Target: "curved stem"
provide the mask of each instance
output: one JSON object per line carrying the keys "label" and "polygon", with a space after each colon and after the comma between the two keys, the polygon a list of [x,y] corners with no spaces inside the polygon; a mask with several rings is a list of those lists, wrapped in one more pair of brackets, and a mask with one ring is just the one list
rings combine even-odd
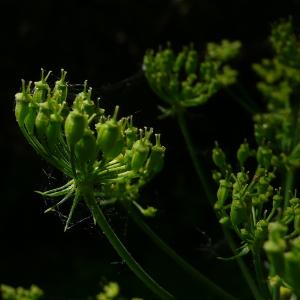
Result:
{"label": "curved stem", "polygon": [[203,284],[204,287],[208,289],[214,294],[222,299],[234,300],[236,298],[232,296],[202,274],[187,262],[181,257],[168,245],[147,225],[136,210],[136,209],[129,204],[124,204],[130,216],[136,224],[140,227],[143,232],[147,234],[152,241],[164,252],[174,261],[187,273],[194,277],[198,281]]}
{"label": "curved stem", "polygon": [[110,225],[107,221],[102,211],[98,205],[94,196],[92,187],[88,185],[82,185],[80,188],[81,193],[84,198],[87,205],[97,223],[103,232],[106,236],[113,247],[120,256],[126,263],[139,279],[161,299],[166,300],[175,299],[170,293],[163,288],[151,278],[149,274],[138,264],[125,247],[114,232]]}
{"label": "curved stem", "polygon": [[[203,165],[200,159],[199,160],[194,149],[194,146],[188,130],[184,114],[184,112],[180,107],[174,111],[176,111],[177,121],[180,128],[186,144],[193,164],[196,172],[198,176],[204,190],[206,196],[212,206],[214,205],[215,201],[215,197],[212,192],[210,188],[210,184],[204,171]],[[245,264],[242,258],[238,257],[236,260],[248,285],[254,296],[256,300],[261,300],[263,299],[251,275],[249,270]],[[230,232],[223,226],[221,226],[228,242],[228,244],[233,252],[235,251],[236,247]]]}

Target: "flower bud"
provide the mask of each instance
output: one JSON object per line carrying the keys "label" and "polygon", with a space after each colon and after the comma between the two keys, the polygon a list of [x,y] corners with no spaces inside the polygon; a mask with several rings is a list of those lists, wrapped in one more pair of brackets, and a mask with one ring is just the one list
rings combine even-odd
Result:
{"label": "flower bud", "polygon": [[223,216],[225,217],[222,217],[219,219],[219,223],[224,226],[227,227],[231,226],[230,225],[230,218],[227,216]]}
{"label": "flower bud", "polygon": [[180,72],[185,63],[186,59],[187,48],[185,47],[177,56],[175,62],[173,66],[173,72],[178,73]]}
{"label": "flower bud", "polygon": [[23,126],[24,122],[29,110],[29,104],[31,100],[32,97],[31,96],[29,93],[31,83],[30,81],[26,90],[24,79],[23,81],[22,79],[22,90],[21,92],[16,94],[15,96],[16,104],[15,109],[15,113],[16,119],[19,125],[19,126]]}
{"label": "flower bud", "polygon": [[85,115],[81,113],[76,110],[72,110],[68,115],[65,121],[65,127],[64,127],[66,139],[69,147],[72,149],[75,145],[82,137],[87,126],[87,119]]}
{"label": "flower bud", "polygon": [[198,56],[196,51],[194,50],[190,50],[187,55],[187,58],[185,64],[185,70],[187,74],[191,74],[196,72],[198,60]]}
{"label": "flower bud", "polygon": [[267,169],[270,167],[272,158],[272,150],[269,148],[265,146],[259,146],[257,152],[257,156],[256,154],[257,161],[259,164],[261,166]]}
{"label": "flower bud", "polygon": [[96,157],[96,140],[94,135],[92,131],[90,130],[85,130],[83,135],[81,139],[76,143],[75,148],[75,153],[76,157],[80,164],[84,165],[85,163],[89,162],[93,163],[95,161]]}
{"label": "flower bud", "polygon": [[226,200],[227,200],[230,192],[231,184],[228,180],[224,179],[222,179],[218,182],[220,183],[217,193],[217,201],[214,206],[214,208],[218,210],[218,209],[222,209]]}
{"label": "flower bud", "polygon": [[292,251],[285,253],[284,257],[285,269],[284,277],[283,277],[287,284],[291,286],[294,290],[294,291],[297,296],[297,298],[300,294],[300,252],[299,252]]}
{"label": "flower bud", "polygon": [[48,146],[52,151],[55,149],[56,142],[57,142],[61,131],[61,127],[63,122],[63,117],[57,114],[51,114],[50,117],[49,123],[46,134],[47,138]]}
{"label": "flower bud", "polygon": [[56,81],[55,86],[53,92],[53,97],[57,99],[58,103],[62,103],[66,101],[68,90],[68,86],[65,80],[65,79],[67,72],[62,69],[61,70],[61,76],[60,80]]}
{"label": "flower bud", "polygon": [[282,275],[283,275],[285,267],[284,266],[284,251],[286,247],[286,242],[282,239],[281,239],[276,242],[269,240],[264,243],[264,250],[265,250],[272,269],[273,269],[275,274]]}
{"label": "flower bud", "polygon": [[226,166],[226,158],[225,154],[221,148],[220,148],[217,144],[213,150],[212,154],[212,158],[215,165],[221,169],[224,169]]}
{"label": "flower bud", "polygon": [[128,128],[125,131],[126,142],[126,146],[129,148],[131,148],[136,140],[137,140],[137,128],[132,125],[132,116],[131,116],[127,119],[129,126],[128,124]]}
{"label": "flower bud", "polygon": [[155,134],[156,139],[156,143],[151,149],[150,155],[147,161],[146,167],[148,172],[151,173],[151,174],[160,172],[163,166],[164,158],[164,156],[166,148],[160,144],[160,134]]}
{"label": "flower bud", "polygon": [[215,170],[212,171],[212,176],[213,180],[217,183],[219,183],[220,179],[221,181],[222,176],[223,175],[219,172]]}
{"label": "flower bud", "polygon": [[259,220],[256,225],[255,231],[254,234],[254,244],[260,248],[261,247],[261,243],[265,240],[266,240],[268,233],[268,222],[265,220]]}
{"label": "flower bud", "polygon": [[153,129],[151,127],[149,131],[147,131],[147,128],[145,128],[145,133],[144,139],[142,136],[144,131],[140,129],[140,139],[135,142],[132,148],[132,153],[131,168],[134,170],[139,170],[144,167],[149,153],[151,144],[149,141],[149,139],[152,133],[153,133]]}
{"label": "flower bud", "polygon": [[146,161],[149,153],[150,148],[149,147],[145,142],[144,139],[140,139],[135,142],[132,148],[132,153],[131,168],[134,170],[139,170],[144,167]]}
{"label": "flower bud", "polygon": [[50,117],[50,112],[48,102],[43,102],[45,103],[40,103],[40,105],[38,113],[35,120],[35,125],[38,137],[40,140],[41,141],[45,138],[48,125],[49,125]]}
{"label": "flower bud", "polygon": [[105,159],[111,159],[115,157],[120,154],[124,146],[124,139],[121,131],[120,124],[116,120],[117,115],[119,107],[116,106],[113,118],[108,120],[104,123],[100,123],[96,125],[97,131],[97,138],[96,142],[97,148],[101,150]]}
{"label": "flower bud", "polygon": [[278,193],[274,195],[273,198],[273,209],[277,209],[281,206],[283,199],[283,197]]}
{"label": "flower bud", "polygon": [[51,70],[44,78],[44,71],[45,70],[41,69],[41,80],[37,82],[34,82],[35,87],[33,95],[33,101],[37,103],[40,103],[45,101],[47,97],[47,95],[50,90],[50,88],[46,81],[48,81],[47,80],[51,73]]}
{"label": "flower bud", "polygon": [[31,134],[34,134],[34,129],[36,117],[39,109],[38,105],[34,102],[30,102],[28,108],[28,112],[26,117],[25,118],[24,123],[28,132]]}
{"label": "flower bud", "polygon": [[249,143],[248,145],[248,143],[245,143],[241,144],[237,152],[237,158],[241,166],[244,166],[245,161],[247,160],[250,155]]}
{"label": "flower bud", "polygon": [[232,202],[231,206],[230,215],[231,223],[232,223],[234,227],[238,228],[242,223],[246,222],[247,218],[247,213],[245,203],[237,199],[234,199]]}

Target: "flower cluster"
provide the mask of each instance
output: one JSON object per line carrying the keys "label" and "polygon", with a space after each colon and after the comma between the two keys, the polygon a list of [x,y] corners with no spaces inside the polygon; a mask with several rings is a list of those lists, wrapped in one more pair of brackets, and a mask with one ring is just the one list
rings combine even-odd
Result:
{"label": "flower cluster", "polygon": [[[81,198],[80,186],[87,182],[92,186],[100,204],[112,203],[117,200],[132,201],[136,199],[140,188],[156,174],[162,168],[165,151],[165,147],[160,144],[160,135],[155,133],[155,144],[151,141],[153,133],[153,128],[138,129],[133,124],[132,116],[124,118],[118,118],[119,107],[117,105],[112,116],[106,115],[104,110],[92,99],[92,89],[87,87],[87,82],[84,83],[83,91],[76,95],[73,101],[68,96],[68,85],[65,79],[67,73],[62,69],[60,80],[56,81],[52,89],[47,82],[50,72],[45,77],[42,69],[41,80],[35,83],[22,81],[22,91],[16,94],[16,102],[15,115],[21,131],[32,146],[42,157],[70,178],[66,185],[40,194],[49,197],[64,197],[58,204],[60,204],[73,197],[73,203],[66,227],[67,228],[76,205]],[[139,206],[141,211],[148,215],[154,212],[154,208],[143,209]]]}
{"label": "flower cluster", "polygon": [[227,40],[223,40],[220,44],[212,43],[208,44],[204,58],[201,58],[199,54],[192,46],[188,47],[184,47],[180,53],[176,54],[169,46],[165,49],[155,52],[151,49],[145,54],[143,67],[147,79],[153,91],[173,109],[178,106],[185,107],[191,107],[200,105],[204,103],[213,95],[223,87],[232,84],[236,81],[237,72],[231,68],[226,63],[238,54],[241,45],[239,41],[231,42]]}
{"label": "flower cluster", "polygon": [[[286,157],[285,161],[289,167],[296,167],[300,166],[299,158],[299,150],[294,148],[299,148],[300,136],[299,131],[295,133],[294,130],[300,120],[298,99],[300,83],[300,54],[299,39],[294,32],[291,20],[280,22],[273,27],[270,40],[274,55],[272,59],[263,59],[261,64],[254,64],[254,69],[262,80],[257,84],[258,88],[265,98],[267,105],[267,112],[254,116],[255,126],[255,136],[258,144],[262,144],[266,140],[271,143],[274,151],[280,154],[283,153]],[[291,154],[291,159],[288,158]]]}
{"label": "flower cluster", "polygon": [[[291,21],[283,21],[274,26],[270,39],[275,54],[273,59],[264,59],[261,64],[255,64],[254,69],[264,80],[258,83],[258,88],[263,94],[267,102],[267,112],[256,114],[254,118],[254,134],[258,145],[256,150],[251,150],[247,142],[243,143],[239,148],[236,155],[240,167],[236,173],[233,168],[226,160],[226,155],[218,145],[213,149],[212,158],[219,170],[214,172],[213,177],[218,183],[217,200],[214,206],[221,224],[233,229],[241,241],[241,247],[235,257],[251,252],[254,259],[257,277],[263,279],[265,270],[260,270],[262,251],[266,253],[269,289],[274,297],[278,294],[278,299],[289,299],[292,294],[300,298],[300,264],[300,201],[293,189],[293,178],[295,170],[300,167],[300,106],[296,100],[299,95],[300,79],[300,55],[299,40],[294,34]],[[263,287],[264,295],[268,298],[269,290]],[[282,188],[274,186],[283,182]],[[253,170],[246,173],[246,169]]]}
{"label": "flower cluster", "polygon": [[[300,257],[300,199],[295,195],[289,197],[285,206],[282,188],[275,188],[276,177],[280,175],[276,166],[277,159],[268,146],[259,146],[257,150],[251,150],[246,142],[237,150],[237,158],[241,169],[234,173],[232,166],[226,160],[226,155],[218,145],[213,149],[212,158],[219,170],[214,172],[213,177],[219,184],[216,201],[214,207],[219,218],[220,223],[235,231],[241,242],[241,247],[233,258],[245,255],[251,252],[253,256],[260,255],[263,248],[267,255],[268,263],[269,283],[271,287],[276,286],[280,288],[283,293],[300,295],[299,285],[300,271],[299,265]],[[245,163],[256,158],[257,166],[251,177],[251,172],[245,172]]]}
{"label": "flower cluster", "polygon": [[21,287],[14,288],[10,286],[6,285],[1,285],[1,295],[3,300],[37,300],[41,299],[44,293],[43,292],[40,288],[34,285],[33,285],[28,289]]}

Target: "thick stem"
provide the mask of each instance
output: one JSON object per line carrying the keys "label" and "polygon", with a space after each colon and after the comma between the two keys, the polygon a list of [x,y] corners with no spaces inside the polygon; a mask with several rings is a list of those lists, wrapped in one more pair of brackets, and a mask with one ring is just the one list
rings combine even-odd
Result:
{"label": "thick stem", "polygon": [[273,286],[272,293],[273,291],[272,300],[280,300],[280,285],[278,285],[274,287]]}
{"label": "thick stem", "polygon": [[[177,120],[186,144],[196,172],[198,176],[204,190],[206,196],[212,206],[214,205],[215,201],[215,197],[212,192],[210,188],[210,184],[204,171],[203,165],[200,159],[199,160],[194,149],[194,146],[187,127],[184,112],[180,107],[176,111]],[[236,260],[248,285],[256,300],[261,300],[263,299],[251,275],[249,270],[245,264],[242,258],[238,257]],[[223,226],[222,227],[223,231],[225,235],[229,245],[232,251],[235,252],[236,247],[230,232]]]}
{"label": "thick stem", "polygon": [[265,276],[264,275],[262,265],[261,256],[258,249],[255,250],[255,248],[252,253],[253,254],[253,258],[256,275],[257,281],[261,292],[265,299],[269,299],[269,293]]}
{"label": "thick stem", "polygon": [[288,205],[291,198],[292,191],[294,183],[294,170],[290,169],[289,168],[286,172],[284,187],[284,207],[285,209]]}
{"label": "thick stem", "polygon": [[129,214],[135,223],[140,227],[143,232],[147,234],[152,241],[164,252],[184,270],[188,274],[189,274],[194,278],[200,283],[202,284],[201,289],[204,288],[210,290],[214,294],[222,299],[234,300],[236,298],[229,294],[202,274],[187,262],[181,257],[169,246],[154,232],[152,230],[144,221],[134,207],[129,204],[125,205],[125,206]]}
{"label": "thick stem", "polygon": [[128,251],[119,239],[107,221],[102,211],[97,203],[93,193],[93,189],[90,185],[84,186],[84,185],[79,188],[83,196],[88,207],[100,228],[106,236],[113,247],[120,256],[126,263],[128,266],[143,283],[154,293],[161,299],[167,300],[176,299],[170,293],[163,288],[155,281],[150,276],[135,260]]}

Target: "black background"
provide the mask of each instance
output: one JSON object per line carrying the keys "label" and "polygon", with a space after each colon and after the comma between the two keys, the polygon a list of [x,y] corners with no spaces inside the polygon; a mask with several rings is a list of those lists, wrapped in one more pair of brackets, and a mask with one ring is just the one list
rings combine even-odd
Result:
{"label": "black background", "polygon": [[[77,212],[75,226],[64,234],[63,230],[64,210],[56,214],[42,214],[49,204],[33,191],[50,189],[64,182],[62,177],[37,156],[22,136],[14,119],[14,94],[20,89],[20,79],[38,80],[41,67],[54,72],[54,81],[59,75],[60,68],[67,69],[69,83],[79,84],[88,79],[96,97],[101,96],[103,106],[110,111],[114,105],[120,104],[122,116],[133,114],[137,125],[155,127],[156,132],[162,132],[162,139],[167,148],[165,169],[141,192],[141,202],[158,207],[159,213],[156,219],[150,221],[151,226],[179,253],[205,274],[242,299],[251,299],[251,294],[247,289],[235,263],[216,260],[217,255],[230,255],[213,213],[205,199],[175,121],[171,119],[157,121],[159,100],[149,88],[140,71],[144,50],[164,45],[170,40],[177,51],[182,45],[193,42],[196,48],[203,50],[207,41],[217,41],[223,38],[242,40],[243,46],[242,52],[235,65],[240,71],[240,80],[250,95],[258,104],[262,104],[259,94],[255,90],[255,77],[251,69],[251,64],[270,54],[266,39],[272,23],[282,17],[294,16],[296,27],[299,23],[300,1],[229,1],[163,0],[125,1],[118,0],[58,1],[4,1],[0,3],[1,16],[0,21],[1,54],[0,59],[1,76],[0,143],[1,150],[0,249],[0,283],[28,286],[34,282],[46,291],[45,299],[80,300],[96,294],[102,284],[110,280],[116,280],[121,284],[124,295],[156,299],[121,261],[107,241],[93,225],[83,205]],[[251,117],[224,93],[220,92],[205,106],[191,110],[188,118],[191,131],[200,156],[204,156],[208,168],[211,168],[210,151],[216,139],[228,151],[236,149],[245,136],[251,138],[252,130]],[[205,290],[196,296],[194,292],[195,285],[164,256],[151,243],[130,221],[121,209],[108,209],[106,213],[120,237],[143,266],[171,291],[179,294],[180,299],[213,299],[205,294]],[[73,86],[71,92],[78,92],[78,86]]]}

